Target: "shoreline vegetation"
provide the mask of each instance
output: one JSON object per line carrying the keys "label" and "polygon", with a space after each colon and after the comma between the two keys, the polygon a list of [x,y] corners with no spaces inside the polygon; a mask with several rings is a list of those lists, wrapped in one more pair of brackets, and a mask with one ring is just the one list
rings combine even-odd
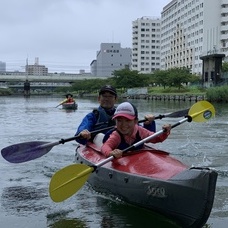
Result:
{"label": "shoreline vegetation", "polygon": [[[168,88],[164,89],[160,87],[148,87],[148,94],[138,94],[128,95],[123,89],[119,90],[117,88],[120,97],[124,98],[137,99],[160,100],[187,101],[187,100],[192,101],[207,100],[211,102],[215,102],[222,103],[220,102],[228,103],[228,86],[224,86],[207,88],[200,89],[195,87],[189,88],[183,88],[179,89],[173,88]],[[94,93],[90,93],[74,91],[69,91],[76,97],[93,97],[97,96],[97,91],[94,91]],[[13,91],[7,88],[0,88],[0,96],[11,96],[9,95],[23,96],[23,94],[14,93]],[[57,95],[62,96],[66,93],[65,91],[59,92],[54,91],[52,92],[31,93],[31,96],[36,95]]]}

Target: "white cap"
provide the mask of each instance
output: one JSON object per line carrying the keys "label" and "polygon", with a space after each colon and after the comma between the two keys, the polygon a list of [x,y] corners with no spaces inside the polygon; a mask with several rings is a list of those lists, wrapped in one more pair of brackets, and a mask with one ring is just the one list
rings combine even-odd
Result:
{"label": "white cap", "polygon": [[113,119],[117,118],[118,117],[124,117],[130,120],[136,119],[137,117],[137,110],[131,103],[127,102],[124,102],[119,105],[118,106],[114,114]]}

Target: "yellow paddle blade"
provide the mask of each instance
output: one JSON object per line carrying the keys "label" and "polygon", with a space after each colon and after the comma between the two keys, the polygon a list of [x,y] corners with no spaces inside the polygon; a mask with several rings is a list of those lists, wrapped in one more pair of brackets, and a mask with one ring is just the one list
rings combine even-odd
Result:
{"label": "yellow paddle blade", "polygon": [[214,107],[210,102],[206,101],[200,101],[196,103],[189,109],[188,115],[192,117],[193,121],[198,122],[202,122],[206,121],[215,116],[215,111]]}
{"label": "yellow paddle blade", "polygon": [[64,99],[60,104],[62,104],[66,102],[67,100],[68,99]]}
{"label": "yellow paddle blade", "polygon": [[94,168],[86,165],[84,164],[72,164],[56,172],[53,176],[50,183],[49,187],[49,191],[51,199],[55,202],[59,202],[63,201],[68,198],[74,194],[84,185],[87,180],[89,176],[94,170]]}

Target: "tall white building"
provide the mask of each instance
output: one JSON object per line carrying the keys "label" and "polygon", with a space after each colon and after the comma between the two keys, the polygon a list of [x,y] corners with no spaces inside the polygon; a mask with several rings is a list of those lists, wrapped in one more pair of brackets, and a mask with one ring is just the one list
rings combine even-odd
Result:
{"label": "tall white building", "polygon": [[160,18],[146,17],[142,17],[132,22],[132,64],[131,69],[139,71],[141,73],[149,73],[153,72],[158,69],[160,69]]}
{"label": "tall white building", "polygon": [[228,55],[228,0],[173,0],[164,7],[161,13],[161,69],[168,69],[174,67],[188,67],[193,73],[202,74],[203,62],[201,56],[209,55],[218,54],[223,54]]}
{"label": "tall white building", "polygon": [[106,77],[114,76],[113,75],[113,71],[118,70],[120,70],[126,68],[130,68],[131,62],[131,48],[122,48],[120,43],[101,43],[100,48],[100,49],[97,53],[96,60],[93,60],[91,64],[90,63],[91,70],[91,74],[95,76]]}

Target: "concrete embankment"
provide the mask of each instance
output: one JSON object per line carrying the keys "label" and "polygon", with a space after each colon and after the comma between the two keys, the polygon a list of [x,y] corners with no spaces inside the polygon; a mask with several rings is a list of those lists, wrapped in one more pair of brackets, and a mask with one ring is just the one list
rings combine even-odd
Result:
{"label": "concrete embankment", "polygon": [[177,95],[163,95],[165,94],[158,95],[154,95],[143,94],[139,95],[130,95],[126,96],[126,98],[131,99],[138,99],[155,100],[172,101],[194,101],[196,102],[202,100],[206,100],[205,95],[191,95],[187,94]]}

